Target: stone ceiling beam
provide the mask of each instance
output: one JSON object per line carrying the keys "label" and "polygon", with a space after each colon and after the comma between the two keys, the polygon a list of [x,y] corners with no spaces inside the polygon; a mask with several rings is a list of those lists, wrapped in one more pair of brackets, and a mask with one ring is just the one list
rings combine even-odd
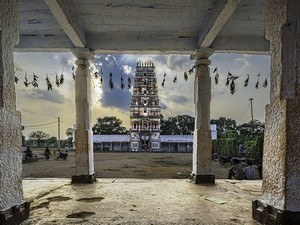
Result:
{"label": "stone ceiling beam", "polygon": [[218,0],[216,4],[211,15],[206,24],[206,27],[202,30],[200,32],[198,38],[198,47],[206,48],[209,47],[223,27],[229,19],[235,10],[240,0]]}
{"label": "stone ceiling beam", "polygon": [[77,47],[85,47],[86,43],[86,40],[84,31],[78,26],[74,15],[73,16],[71,12],[68,12],[68,10],[72,10],[75,7],[71,5],[65,5],[70,3],[67,1],[48,0],[44,0],[47,5],[48,5],[50,10],[61,26],[76,48]]}

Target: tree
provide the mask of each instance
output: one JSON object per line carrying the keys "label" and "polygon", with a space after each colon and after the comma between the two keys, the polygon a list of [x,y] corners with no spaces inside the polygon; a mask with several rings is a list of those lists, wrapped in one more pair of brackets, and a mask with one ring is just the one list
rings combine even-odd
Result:
{"label": "tree", "polygon": [[218,138],[225,136],[226,136],[227,131],[235,131],[237,126],[237,124],[235,120],[230,118],[223,117],[219,117],[219,119],[211,119],[211,124],[216,124],[217,126],[217,134]]}
{"label": "tree", "polygon": [[65,132],[66,137],[68,138],[73,136],[73,128],[67,128]]}
{"label": "tree", "polygon": [[237,129],[240,133],[242,135],[248,137],[260,135],[264,133],[264,123],[261,122],[257,120],[254,120],[252,124],[252,121],[248,122],[249,123],[244,123],[238,126]]}
{"label": "tree", "polygon": [[72,145],[73,135],[73,128],[67,128],[65,132],[66,137],[67,137],[66,141],[68,145]]}
{"label": "tree", "polygon": [[173,134],[178,135],[188,135],[193,134],[194,130],[194,128],[195,118],[191,116],[187,115],[178,115],[176,116],[169,117],[165,120],[162,115],[161,124],[161,130],[162,130],[161,134],[165,135],[169,135]]}
{"label": "tree", "polygon": [[49,134],[46,133],[42,131],[35,131],[29,134],[29,140],[32,140],[36,141],[37,145],[37,147],[40,147],[40,143],[43,141],[45,141],[48,137],[49,139]]}
{"label": "tree", "polygon": [[127,132],[126,128],[123,126],[122,125],[122,121],[116,117],[112,116],[107,116],[98,118],[97,119],[96,125],[95,123],[92,128],[94,134],[126,134]]}
{"label": "tree", "polygon": [[49,137],[46,142],[47,142],[47,146],[50,147],[57,147],[57,137],[51,136],[53,137]]}

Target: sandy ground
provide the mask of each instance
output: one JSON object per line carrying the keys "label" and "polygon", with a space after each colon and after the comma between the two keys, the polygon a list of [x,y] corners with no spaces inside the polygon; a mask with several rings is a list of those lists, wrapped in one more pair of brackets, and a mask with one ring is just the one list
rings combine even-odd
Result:
{"label": "sandy ground", "polygon": [[[95,171],[98,177],[105,178],[147,178],[182,179],[188,178],[192,169],[192,153],[173,153],[129,152],[95,152],[94,157],[95,167]],[[57,153],[54,157],[53,151],[51,150],[52,155],[51,155],[49,160],[41,159],[34,162],[23,162],[23,178],[30,178],[54,177],[59,178],[71,178],[75,171],[75,153],[72,151],[69,152],[69,157],[65,160],[60,159],[56,161]],[[229,165],[220,165],[218,161],[214,161],[213,164],[212,171],[215,175],[217,180],[227,178]],[[41,154],[43,150],[33,150],[34,153]]]}

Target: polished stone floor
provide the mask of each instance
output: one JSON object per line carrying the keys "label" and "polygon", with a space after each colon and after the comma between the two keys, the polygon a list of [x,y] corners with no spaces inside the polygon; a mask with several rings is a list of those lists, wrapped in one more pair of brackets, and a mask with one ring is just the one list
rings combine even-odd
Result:
{"label": "polished stone floor", "polygon": [[131,224],[163,225],[176,224],[180,225],[191,224],[258,224],[251,219],[251,203],[253,199],[260,199],[261,193],[261,181],[216,180],[216,185],[212,186],[202,186],[191,183],[187,180],[173,179],[99,179],[93,184],[70,184],[70,179],[57,179],[25,179],[23,182],[25,199],[31,202],[31,210],[30,219],[23,223],[32,225],[47,224]]}

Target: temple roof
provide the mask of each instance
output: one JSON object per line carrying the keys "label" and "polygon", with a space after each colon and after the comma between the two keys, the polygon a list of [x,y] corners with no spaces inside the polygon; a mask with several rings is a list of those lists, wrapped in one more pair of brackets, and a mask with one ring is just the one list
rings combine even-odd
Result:
{"label": "temple roof", "polygon": [[69,51],[75,48],[85,48],[92,49],[96,53],[177,53],[190,54],[197,48],[211,47],[220,52],[266,53],[269,49],[269,43],[264,37],[265,30],[264,23],[264,0],[169,0],[74,0],[18,0],[20,11],[20,41],[15,51],[40,51]]}

